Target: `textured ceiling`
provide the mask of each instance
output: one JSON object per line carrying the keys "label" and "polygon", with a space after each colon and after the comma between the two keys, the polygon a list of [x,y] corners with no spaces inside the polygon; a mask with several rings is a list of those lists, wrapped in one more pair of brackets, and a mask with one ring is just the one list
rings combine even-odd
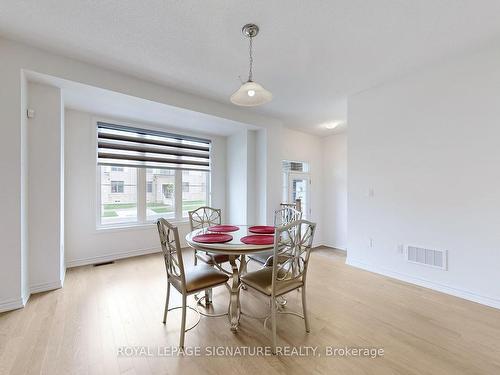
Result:
{"label": "textured ceiling", "polygon": [[54,0],[0,0],[0,34],[63,54],[165,84],[181,90],[229,103],[228,98],[239,85],[238,76],[246,77],[248,44],[239,31],[246,22],[256,22],[262,30],[255,42],[255,79],[274,93],[274,101],[259,108],[241,108],[246,111],[255,111],[282,119],[286,125],[321,134],[320,123],[345,120],[347,96],[435,61],[495,43],[500,35],[500,0],[344,0],[316,1],[310,0],[238,1],[232,0],[192,1]]}

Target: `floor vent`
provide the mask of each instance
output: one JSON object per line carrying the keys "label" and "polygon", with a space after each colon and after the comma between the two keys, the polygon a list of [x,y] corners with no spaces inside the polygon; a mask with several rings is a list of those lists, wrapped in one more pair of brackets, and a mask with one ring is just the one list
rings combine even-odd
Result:
{"label": "floor vent", "polygon": [[447,251],[437,250],[428,249],[414,246],[407,246],[407,260],[410,262],[428,266],[441,269],[443,270],[447,270]]}
{"label": "floor vent", "polygon": [[105,265],[114,264],[114,261],[106,261],[108,262],[96,263],[92,265],[95,267],[97,267]]}

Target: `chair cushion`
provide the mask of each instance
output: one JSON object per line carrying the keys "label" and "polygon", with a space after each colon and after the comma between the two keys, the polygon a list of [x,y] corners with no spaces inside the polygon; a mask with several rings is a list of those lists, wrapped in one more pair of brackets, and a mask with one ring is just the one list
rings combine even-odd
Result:
{"label": "chair cushion", "polygon": [[[207,265],[202,264],[200,265],[193,266],[185,270],[186,288],[186,292],[192,292],[200,290],[208,289],[215,286],[219,285],[227,281],[229,277],[222,272],[212,267]],[[170,281],[175,288],[181,292],[182,288],[180,280],[172,278]]]}
{"label": "chair cushion", "polygon": [[224,254],[208,254],[205,252],[201,251],[197,251],[196,255],[198,259],[199,259],[203,262],[209,265],[214,265],[214,261],[218,264],[223,263],[229,261],[229,256]]}
{"label": "chair cushion", "polygon": [[[242,283],[267,295],[270,296],[272,292],[272,268],[264,268],[255,272],[251,272],[241,276]],[[302,287],[303,283],[301,279],[293,279],[287,280],[277,281],[276,286],[276,295],[284,294],[290,291]]]}
{"label": "chair cushion", "polygon": [[249,258],[263,265],[265,265],[267,260],[271,257],[270,262],[271,266],[272,265],[272,261],[273,251],[267,251],[265,252],[253,253],[248,255]]}
{"label": "chair cushion", "polygon": [[[272,250],[268,252],[251,254],[250,253],[249,258],[267,267],[272,267],[273,265],[274,258],[273,254],[274,254]],[[283,263],[287,261],[289,257],[285,255],[279,255],[278,258],[279,259],[279,263]]]}

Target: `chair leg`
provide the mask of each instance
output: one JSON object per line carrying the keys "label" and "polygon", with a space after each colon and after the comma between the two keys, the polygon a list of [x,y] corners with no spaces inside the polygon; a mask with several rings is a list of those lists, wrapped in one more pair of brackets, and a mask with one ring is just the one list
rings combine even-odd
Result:
{"label": "chair leg", "polygon": [[303,313],[305,324],[305,328],[307,333],[311,332],[310,331],[309,321],[308,316],[307,308],[306,299],[305,287],[304,286],[300,289],[302,289],[302,299]]}
{"label": "chair leg", "polygon": [[277,307],[274,298],[271,298],[271,315],[272,335],[272,353],[276,355],[276,311]]}
{"label": "chair leg", "polygon": [[205,290],[205,304],[208,305],[212,304],[212,298],[213,294],[212,289],[209,289]]}
{"label": "chair leg", "polygon": [[163,324],[166,324],[167,315],[168,311],[169,300],[170,294],[170,284],[171,283],[167,282],[167,289],[165,305],[163,321]]}
{"label": "chair leg", "polygon": [[183,293],[182,300],[182,316],[181,325],[180,338],[180,342],[179,346],[182,350],[184,347],[185,329],[186,323],[186,319],[187,299],[187,295]]}

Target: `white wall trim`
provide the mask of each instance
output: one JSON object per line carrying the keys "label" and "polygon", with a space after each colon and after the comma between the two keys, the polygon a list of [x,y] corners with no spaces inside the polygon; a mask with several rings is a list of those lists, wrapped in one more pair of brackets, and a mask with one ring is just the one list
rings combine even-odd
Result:
{"label": "white wall trim", "polygon": [[348,256],[346,260],[346,264],[358,268],[393,278],[399,280],[427,288],[451,295],[484,305],[499,309],[500,309],[500,300],[492,297],[481,295],[476,293],[461,289],[450,287],[446,285],[438,283],[421,278],[394,271],[381,267],[369,264],[353,259]]}
{"label": "white wall trim", "polygon": [[320,247],[321,246],[325,246],[323,242],[320,240],[316,241],[313,241],[312,248]]}
{"label": "white wall trim", "polygon": [[156,253],[162,251],[157,247],[150,248],[121,252],[117,253],[113,253],[100,256],[84,258],[70,260],[66,260],[66,267],[69,268],[87,265],[92,264],[112,261],[120,259],[132,257],[149,254]]}
{"label": "white wall trim", "polygon": [[62,288],[62,283],[61,279],[56,281],[43,283],[38,284],[30,285],[30,294],[32,294],[49,291],[57,289]]}
{"label": "white wall trim", "polygon": [[64,285],[66,274],[66,272],[67,268],[65,263],[65,267],[64,265],[62,272],[63,270],[62,276],[60,281],[61,289]]}
{"label": "white wall trim", "polygon": [[19,298],[14,298],[3,301],[0,301],[0,313],[2,312],[20,309],[22,309],[28,302],[29,297],[30,299],[31,293],[29,293]]}
{"label": "white wall trim", "polygon": [[344,247],[338,246],[332,243],[324,242],[323,241],[322,246],[323,246],[339,250],[343,251],[347,251],[348,250]]}
{"label": "white wall trim", "polygon": [[[96,257],[85,258],[66,261],[66,268],[81,266],[91,264],[116,260],[131,257],[155,253],[162,251],[157,247],[150,248],[116,253],[114,253]],[[0,301],[0,313],[3,312],[24,308],[28,300],[32,294],[58,289],[63,287],[64,279],[51,282],[30,285],[29,294],[23,297],[5,300],[6,301]]]}
{"label": "white wall trim", "polygon": [[27,297],[25,302],[23,298],[14,298],[16,299],[12,299],[1,301],[0,302],[0,312],[3,312],[17,309],[22,308],[24,307],[27,301]]}

